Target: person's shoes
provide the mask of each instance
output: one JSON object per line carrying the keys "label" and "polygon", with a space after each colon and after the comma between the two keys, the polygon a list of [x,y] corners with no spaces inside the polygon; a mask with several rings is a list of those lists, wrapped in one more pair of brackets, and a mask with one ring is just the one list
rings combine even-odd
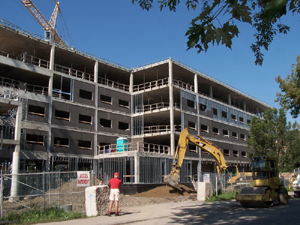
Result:
{"label": "person's shoes", "polygon": [[111,216],[111,212],[110,212],[106,215],[110,217]]}
{"label": "person's shoes", "polygon": [[116,211],[115,216],[119,216],[121,215],[117,212]]}

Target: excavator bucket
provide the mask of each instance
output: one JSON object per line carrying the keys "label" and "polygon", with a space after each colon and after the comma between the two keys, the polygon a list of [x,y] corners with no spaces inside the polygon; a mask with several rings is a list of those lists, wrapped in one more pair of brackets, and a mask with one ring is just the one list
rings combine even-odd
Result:
{"label": "excavator bucket", "polygon": [[173,173],[170,174],[165,176],[164,179],[164,183],[169,186],[180,191],[182,191],[181,187],[179,186],[178,179],[178,177],[179,179],[178,174],[171,174]]}
{"label": "excavator bucket", "polygon": [[266,187],[244,187],[239,194],[236,195],[236,200],[239,201],[240,201],[241,205],[245,207],[254,207],[265,208],[271,206],[273,202],[272,197],[271,199],[270,194]]}

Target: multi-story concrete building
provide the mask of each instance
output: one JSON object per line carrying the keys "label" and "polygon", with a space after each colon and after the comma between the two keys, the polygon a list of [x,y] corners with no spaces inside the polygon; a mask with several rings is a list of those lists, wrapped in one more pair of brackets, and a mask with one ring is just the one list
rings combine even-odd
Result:
{"label": "multi-story concrete building", "polygon": [[[189,127],[192,135],[199,135],[213,142],[220,148],[228,164],[237,165],[242,169],[249,166],[248,152],[246,142],[250,128],[249,124],[253,116],[261,116],[270,106],[244,93],[171,58],[147,65],[132,69],[80,51],[56,45],[13,25],[3,19],[0,24],[0,84],[1,102],[5,103],[5,98],[17,100],[16,107],[20,110],[10,110],[6,117],[15,118],[14,114],[22,115],[19,123],[15,120],[9,124],[2,119],[2,128],[20,127],[20,135],[13,135],[15,140],[11,145],[4,145],[0,155],[1,168],[8,170],[13,158],[13,152],[19,151],[16,162],[20,162],[19,169],[23,171],[94,170],[98,176],[102,176],[107,180],[117,169],[125,183],[162,183],[162,176],[169,173],[180,133],[183,128]],[[189,144],[181,173],[181,182],[188,182],[199,170],[215,172],[215,163],[212,156]]]}

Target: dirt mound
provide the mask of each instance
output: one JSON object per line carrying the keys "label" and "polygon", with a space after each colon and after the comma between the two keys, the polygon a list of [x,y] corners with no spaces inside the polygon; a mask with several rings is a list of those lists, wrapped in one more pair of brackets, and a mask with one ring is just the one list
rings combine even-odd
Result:
{"label": "dirt mound", "polygon": [[181,192],[172,188],[168,186],[162,186],[154,188],[150,190],[132,195],[134,197],[154,198],[166,198],[180,196],[188,196],[193,195],[196,193],[195,190],[192,189],[184,185],[180,185],[183,191]]}

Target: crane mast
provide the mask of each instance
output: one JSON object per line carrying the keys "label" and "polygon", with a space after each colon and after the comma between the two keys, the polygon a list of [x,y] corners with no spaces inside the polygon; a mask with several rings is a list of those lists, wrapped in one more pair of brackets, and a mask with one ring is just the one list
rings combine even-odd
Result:
{"label": "crane mast", "polygon": [[57,2],[55,1],[56,4],[54,10],[50,19],[49,22],[48,22],[42,14],[33,3],[31,0],[20,0],[21,2],[28,10],[40,24],[42,26],[46,33],[46,39],[49,40],[49,39],[54,41],[55,42],[64,46],[67,47],[67,46],[64,42],[59,36],[55,28],[56,24],[57,14],[60,9],[59,8],[59,2]]}

